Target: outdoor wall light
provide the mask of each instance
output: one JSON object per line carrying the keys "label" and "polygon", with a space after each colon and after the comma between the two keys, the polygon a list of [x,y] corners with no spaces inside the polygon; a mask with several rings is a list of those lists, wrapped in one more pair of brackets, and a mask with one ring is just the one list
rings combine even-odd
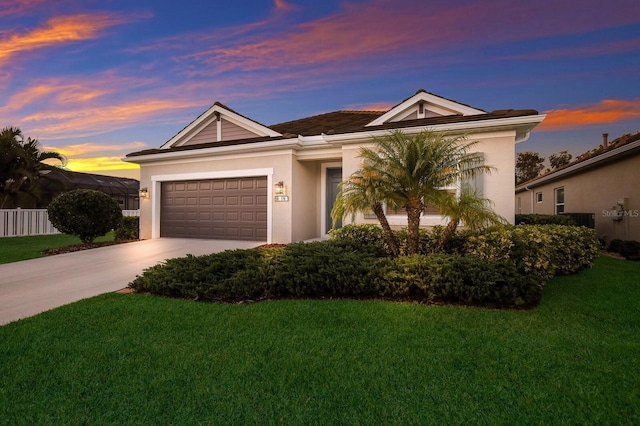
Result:
{"label": "outdoor wall light", "polygon": [[275,184],[275,195],[286,195],[286,189],[285,185],[283,181],[281,181]]}
{"label": "outdoor wall light", "polygon": [[142,198],[148,198],[149,196],[148,188],[146,187],[139,189],[139,197]]}

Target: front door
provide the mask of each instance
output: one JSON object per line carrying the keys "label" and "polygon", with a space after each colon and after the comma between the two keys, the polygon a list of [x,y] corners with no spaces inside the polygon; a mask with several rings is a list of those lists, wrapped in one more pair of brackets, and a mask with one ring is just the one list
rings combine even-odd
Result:
{"label": "front door", "polygon": [[[342,168],[327,168],[326,171],[326,208],[325,216],[326,224],[325,228],[327,231],[333,228],[332,224],[331,211],[332,210],[340,188],[338,187],[342,180]],[[336,223],[336,228],[340,228],[342,224],[341,220]]]}

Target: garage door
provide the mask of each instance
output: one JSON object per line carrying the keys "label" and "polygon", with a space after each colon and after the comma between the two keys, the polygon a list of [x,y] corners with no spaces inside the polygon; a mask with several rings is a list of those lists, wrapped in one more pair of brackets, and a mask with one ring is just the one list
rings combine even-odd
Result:
{"label": "garage door", "polygon": [[208,180],[163,182],[161,186],[161,206],[160,233],[162,237],[251,240],[258,241],[267,241],[267,177],[249,177]]}

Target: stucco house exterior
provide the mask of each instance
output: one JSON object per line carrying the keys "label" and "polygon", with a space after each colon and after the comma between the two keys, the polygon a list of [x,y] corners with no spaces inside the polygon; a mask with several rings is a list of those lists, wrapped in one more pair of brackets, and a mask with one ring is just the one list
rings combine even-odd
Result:
{"label": "stucco house exterior", "polygon": [[[424,91],[419,91],[386,111],[336,111],[268,126],[247,117],[218,102],[213,105],[160,147],[128,154],[124,160],[140,165],[142,193],[147,196],[141,198],[141,238],[178,237],[257,240],[272,243],[286,243],[325,236],[331,227],[330,212],[337,193],[338,184],[360,168],[359,147],[372,143],[372,138],[385,135],[398,128],[409,134],[425,130],[444,131],[452,135],[466,134],[469,140],[478,142],[474,149],[482,153],[486,164],[497,168],[497,172],[479,178],[473,183],[494,203],[494,210],[512,222],[514,218],[514,190],[515,144],[524,141],[544,117],[534,110],[500,110],[488,112]],[[446,223],[436,212],[425,212],[421,222],[426,226]],[[390,223],[399,226],[406,225],[406,216],[390,214]],[[375,219],[359,216],[355,222],[376,223]]]}
{"label": "stucco house exterior", "polygon": [[603,134],[603,143],[596,149],[582,155],[563,167],[524,183],[516,187],[516,212],[526,214],[544,214],[585,213],[593,216],[597,236],[608,244],[612,239],[633,240],[640,241],[640,133],[623,135],[609,143],[607,134]]}

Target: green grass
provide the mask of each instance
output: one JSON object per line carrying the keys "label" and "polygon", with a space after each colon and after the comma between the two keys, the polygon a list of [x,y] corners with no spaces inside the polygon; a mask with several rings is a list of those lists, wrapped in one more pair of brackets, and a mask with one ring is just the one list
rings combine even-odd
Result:
{"label": "green grass", "polygon": [[530,311],[509,311],[368,301],[288,300],[239,305],[207,304],[149,296],[108,294],[69,305],[0,328],[0,424],[368,424],[640,424],[640,264],[599,257],[595,267],[579,275],[555,278],[548,284],[541,305]]}
{"label": "green grass", "polygon": [[[0,238],[0,264],[8,263],[37,258],[45,256],[43,252],[48,249],[80,244],[81,242],[79,238],[75,236],[63,234],[58,234],[54,235],[47,235],[20,237],[14,237]],[[114,232],[111,232],[102,237],[97,237],[96,242],[114,241]]]}

